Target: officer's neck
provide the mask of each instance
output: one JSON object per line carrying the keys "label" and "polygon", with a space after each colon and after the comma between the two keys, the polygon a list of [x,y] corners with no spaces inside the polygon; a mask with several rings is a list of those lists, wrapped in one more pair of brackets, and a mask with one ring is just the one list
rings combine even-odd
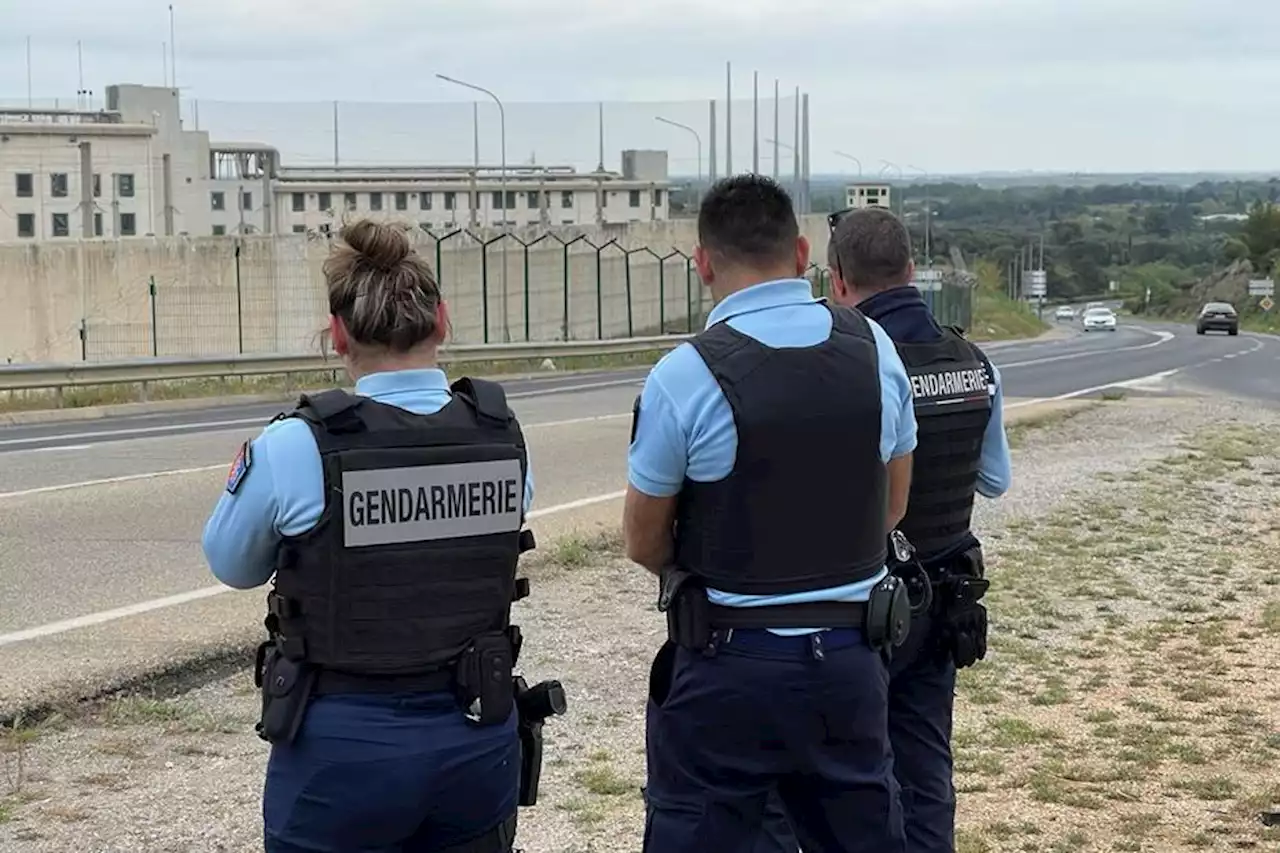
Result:
{"label": "officer's neck", "polygon": [[802,277],[794,268],[782,266],[775,269],[743,269],[728,271],[723,273],[719,272],[710,287],[714,301],[718,303],[733,294],[761,284]]}
{"label": "officer's neck", "polygon": [[402,353],[379,352],[354,355],[347,359],[347,368],[352,380],[356,381],[369,374],[438,368],[438,347],[432,346],[428,348],[418,348]]}

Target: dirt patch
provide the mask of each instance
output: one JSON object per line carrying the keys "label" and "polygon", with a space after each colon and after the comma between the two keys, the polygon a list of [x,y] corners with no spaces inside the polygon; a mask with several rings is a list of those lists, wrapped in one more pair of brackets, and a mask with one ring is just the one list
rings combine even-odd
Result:
{"label": "dirt patch", "polygon": [[[986,662],[962,675],[957,708],[956,744],[962,853],[993,851],[1152,851],[1276,849],[1280,830],[1263,829],[1255,814],[1275,797],[1280,743],[1280,690],[1271,674],[1280,660],[1280,415],[1211,401],[1144,400],[1099,406],[1038,427],[1015,453],[1016,488],[1004,502],[984,503],[979,517],[992,563],[993,649]],[[261,850],[261,782],[268,748],[251,732],[258,702],[247,671],[173,698],[138,695],[108,700],[5,733],[0,743],[0,850],[39,853],[76,849],[115,853]],[[549,723],[541,803],[521,814],[521,846],[530,853],[635,853],[642,832],[643,706],[648,664],[663,635],[654,579],[619,556],[616,532],[547,543],[528,566],[535,591],[517,610],[527,638],[522,665],[531,679],[558,677],[570,694],[570,714]]]}

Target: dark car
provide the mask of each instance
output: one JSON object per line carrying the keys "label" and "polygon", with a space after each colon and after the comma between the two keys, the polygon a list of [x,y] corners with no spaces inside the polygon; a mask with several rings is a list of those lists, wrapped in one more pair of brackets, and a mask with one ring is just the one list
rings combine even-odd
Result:
{"label": "dark car", "polygon": [[1239,318],[1235,309],[1230,303],[1216,302],[1210,302],[1203,305],[1197,320],[1197,334],[1203,335],[1208,331],[1224,331],[1233,336],[1238,334],[1239,328]]}

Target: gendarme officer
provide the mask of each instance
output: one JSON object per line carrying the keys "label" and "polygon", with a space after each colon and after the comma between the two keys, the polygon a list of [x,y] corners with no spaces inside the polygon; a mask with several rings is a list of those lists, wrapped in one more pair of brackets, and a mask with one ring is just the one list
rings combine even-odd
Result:
{"label": "gendarme officer", "polygon": [[901,581],[885,572],[886,535],[904,512],[916,429],[907,374],[886,333],[854,309],[833,307],[814,299],[805,273],[809,250],[786,192],[765,177],[741,176],[722,181],[704,198],[698,220],[697,270],[717,301],[703,332],[655,365],[637,402],[624,523],[628,556],[663,578],[659,606],[667,612],[669,640],[654,660],[647,713],[648,815],[644,844],[646,853],[737,853],[750,850],[758,837],[767,797],[776,788],[789,809],[807,853],[899,853],[905,849],[887,736],[887,672],[883,653],[903,639],[910,611]]}
{"label": "gendarme officer", "polygon": [[232,587],[251,588],[275,579],[268,601],[270,640],[260,648],[256,677],[264,695],[259,734],[272,744],[264,795],[265,846],[268,853],[375,851],[435,853],[504,853],[512,849],[521,776],[518,682],[512,674],[521,638],[509,621],[511,603],[528,589],[516,579],[517,557],[534,544],[523,522],[534,491],[524,437],[499,385],[465,378],[450,385],[435,360],[449,322],[435,277],[399,226],[363,221],[345,227],[325,266],[333,346],[357,384],[353,395],[337,389],[309,397],[242,447],[203,535],[204,549],[215,576]]}
{"label": "gendarme officer", "polygon": [[[880,324],[893,339],[910,375],[919,432],[907,513],[898,527],[915,549],[912,567],[900,566],[907,577],[919,578],[919,565],[932,585],[918,597],[919,604],[932,603],[913,620],[910,637],[891,662],[888,718],[896,775],[901,787],[905,829],[910,853],[953,853],[955,812],[951,739],[956,671],[986,656],[987,614],[980,600],[987,589],[981,547],[969,527],[976,493],[994,499],[1009,489],[1011,477],[1010,454],[1002,416],[1003,400],[999,373],[980,348],[964,339],[959,329],[939,326],[912,280],[911,240],[905,226],[886,209],[869,208],[833,214],[828,260],[833,276],[833,302],[855,306]],[[796,850],[796,843],[770,819],[779,842],[756,850]]]}

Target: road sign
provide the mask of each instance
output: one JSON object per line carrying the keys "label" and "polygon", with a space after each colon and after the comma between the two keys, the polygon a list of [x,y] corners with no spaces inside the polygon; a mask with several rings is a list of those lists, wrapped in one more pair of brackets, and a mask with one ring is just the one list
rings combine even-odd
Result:
{"label": "road sign", "polygon": [[924,269],[917,269],[913,281],[914,286],[921,291],[940,291],[942,288],[942,271],[929,268]]}
{"label": "road sign", "polygon": [[1264,296],[1261,300],[1259,304],[1263,311],[1271,311],[1275,304],[1269,296]]}
{"label": "road sign", "polygon": [[1248,295],[1253,296],[1274,296],[1274,281],[1270,279],[1263,279],[1259,280],[1250,280],[1248,284]]}
{"label": "road sign", "polygon": [[1025,282],[1024,289],[1024,297],[1044,297],[1047,293],[1047,273],[1042,270],[1028,270],[1024,272],[1023,282]]}

